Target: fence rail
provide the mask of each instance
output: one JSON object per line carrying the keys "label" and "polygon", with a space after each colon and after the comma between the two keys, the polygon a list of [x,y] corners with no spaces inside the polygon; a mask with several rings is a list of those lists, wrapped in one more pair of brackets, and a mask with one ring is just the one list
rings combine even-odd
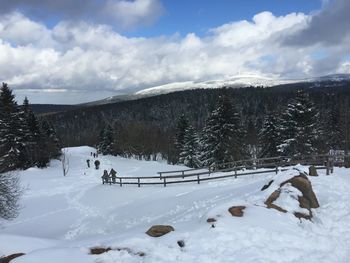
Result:
{"label": "fence rail", "polygon": [[[333,156],[327,155],[314,155],[310,156],[288,157],[278,157],[254,159],[241,160],[234,162],[220,164],[219,166],[215,167],[212,166],[203,168],[197,168],[180,170],[157,172],[158,176],[134,177],[118,177],[102,183],[113,184],[118,184],[122,187],[124,185],[136,185],[140,187],[143,185],[162,185],[165,187],[170,184],[195,182],[198,184],[203,181],[222,179],[232,177],[236,178],[240,176],[269,173],[273,172],[277,174],[280,171],[285,171],[291,168],[284,168],[288,166],[293,166],[297,164],[302,164],[315,165],[316,169],[325,169],[327,175],[333,173],[334,161]],[[256,169],[266,168],[266,170],[258,171]]]}

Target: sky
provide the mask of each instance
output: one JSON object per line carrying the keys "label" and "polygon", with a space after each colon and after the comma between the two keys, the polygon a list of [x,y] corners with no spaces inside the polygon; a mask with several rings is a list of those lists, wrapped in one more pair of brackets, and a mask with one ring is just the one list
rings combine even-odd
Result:
{"label": "sky", "polygon": [[350,0],[215,0],[73,0],[0,0],[0,81],[5,82],[13,89],[19,103],[26,95],[31,103],[73,104],[96,100],[115,95],[130,93],[155,86],[184,81],[202,81],[228,78],[239,75],[255,75],[282,79],[313,77],[341,73],[350,73]]}

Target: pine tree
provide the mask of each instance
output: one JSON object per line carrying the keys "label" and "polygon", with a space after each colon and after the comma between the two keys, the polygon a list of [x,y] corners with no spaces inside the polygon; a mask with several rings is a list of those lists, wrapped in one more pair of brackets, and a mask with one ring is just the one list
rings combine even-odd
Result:
{"label": "pine tree", "polygon": [[244,135],[239,116],[235,110],[234,110],[230,100],[226,95],[221,95],[219,99],[217,107],[210,115],[203,130],[201,139],[202,151],[201,160],[204,166],[211,166],[220,167],[220,164],[234,161],[244,157],[244,148],[243,141]]}
{"label": "pine tree", "polygon": [[108,124],[101,132],[100,135],[100,142],[98,146],[98,150],[104,155],[113,153],[114,145],[114,132],[111,126],[111,125]]}
{"label": "pine tree", "polygon": [[339,109],[336,105],[332,104],[326,112],[326,114],[323,123],[322,121],[321,133],[321,137],[320,148],[322,148],[325,153],[328,153],[330,149],[331,150],[338,150],[342,148],[343,139],[341,125],[340,114]]}
{"label": "pine tree", "polygon": [[189,126],[189,122],[188,120],[184,114],[183,114],[178,118],[177,122],[176,131],[174,142],[175,148],[175,157],[176,161],[174,162],[178,163],[179,162],[180,154],[183,150],[185,138],[186,128],[187,130]]}
{"label": "pine tree", "polygon": [[317,138],[317,125],[316,121],[318,117],[318,113],[315,108],[313,103],[307,94],[300,90],[298,90],[296,96],[288,105],[282,117],[280,129],[282,143],[278,147],[279,152],[287,156],[298,156],[309,155],[315,152],[316,150],[315,146]]}
{"label": "pine tree", "polygon": [[14,99],[12,92],[5,82],[3,83],[1,88],[0,99],[0,158],[0,172],[9,171],[18,168],[22,168],[26,165],[25,142],[23,126],[21,125],[24,121],[18,109],[18,106]]}
{"label": "pine tree", "polygon": [[274,113],[271,113],[266,116],[264,121],[263,126],[259,134],[259,157],[262,158],[271,157],[275,157],[279,155],[278,149],[278,145],[280,145],[280,136],[278,124],[278,119]]}
{"label": "pine tree", "polygon": [[194,129],[190,124],[187,129],[185,131],[184,137],[183,148],[182,152],[180,154],[179,162],[189,167],[196,168],[200,167],[201,163],[199,159],[198,152],[199,147],[197,134],[196,133]]}

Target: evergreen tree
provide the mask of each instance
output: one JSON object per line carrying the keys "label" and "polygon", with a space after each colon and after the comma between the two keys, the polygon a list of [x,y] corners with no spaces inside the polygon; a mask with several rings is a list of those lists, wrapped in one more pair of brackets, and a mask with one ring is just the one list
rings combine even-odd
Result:
{"label": "evergreen tree", "polygon": [[241,125],[239,116],[233,108],[231,102],[227,96],[223,95],[219,97],[219,99],[217,108],[212,112],[208,118],[205,126],[203,130],[201,142],[202,148],[202,152],[201,159],[204,166],[209,166],[213,165],[220,168],[220,164],[237,160],[244,157],[244,149],[243,140],[244,134]]}
{"label": "evergreen tree", "polygon": [[334,104],[329,107],[329,108],[326,112],[326,114],[323,122],[322,123],[321,132],[320,148],[324,151],[322,152],[328,153],[330,149],[335,150],[337,150],[342,149],[343,141],[342,131],[341,126],[340,114],[338,106]]}
{"label": "evergreen tree", "polygon": [[196,133],[194,129],[190,124],[187,129],[185,131],[184,137],[183,148],[182,152],[180,154],[179,162],[189,167],[196,168],[200,167],[201,163],[199,159],[198,152],[199,147],[198,142],[198,138]]}
{"label": "evergreen tree", "polygon": [[104,155],[113,153],[114,145],[114,132],[111,126],[111,125],[108,124],[101,132],[100,135],[100,142],[98,146],[98,150]]}
{"label": "evergreen tree", "polygon": [[3,172],[15,169],[24,167],[26,163],[25,144],[24,131],[22,125],[24,121],[18,109],[17,103],[15,102],[13,93],[9,88],[6,83],[3,83],[1,88],[0,99],[0,172]]}
{"label": "evergreen tree", "polygon": [[40,121],[36,119],[36,123],[38,124],[39,128],[39,135],[37,138],[38,145],[40,145],[43,147],[39,147],[39,158],[36,164],[40,167],[45,167],[51,158],[58,158],[61,154],[61,146],[55,130],[49,122],[45,120],[40,120]]}
{"label": "evergreen tree", "polygon": [[282,117],[280,129],[282,143],[278,147],[279,152],[287,156],[295,156],[310,155],[316,151],[315,147],[317,138],[317,123],[318,113],[315,108],[313,103],[307,94],[300,90],[299,90],[293,100],[288,105]]}
{"label": "evergreen tree", "polygon": [[179,162],[180,154],[183,150],[184,148],[185,136],[186,130],[187,130],[189,126],[189,122],[185,115],[183,113],[178,119],[177,121],[175,139],[174,138],[175,152],[175,163],[177,163]]}
{"label": "evergreen tree", "polygon": [[280,137],[278,123],[278,119],[274,113],[271,113],[266,116],[264,121],[263,126],[259,134],[259,158],[274,157],[278,156],[280,154],[278,151],[278,145],[280,145]]}

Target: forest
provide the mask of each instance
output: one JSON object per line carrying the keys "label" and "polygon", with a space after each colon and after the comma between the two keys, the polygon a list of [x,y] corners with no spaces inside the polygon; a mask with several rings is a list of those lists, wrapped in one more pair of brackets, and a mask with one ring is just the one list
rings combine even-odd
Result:
{"label": "forest", "polygon": [[332,82],[292,84],[267,88],[261,87],[187,90],[152,97],[109,104],[85,107],[52,114],[47,114],[43,117],[53,125],[64,146],[88,145],[98,147],[102,153],[108,153],[121,156],[149,160],[165,159],[170,163],[184,163],[193,167],[243,158],[319,153],[326,153],[331,149],[348,150],[350,133],[349,115],[350,83],[345,81],[342,82]]}

